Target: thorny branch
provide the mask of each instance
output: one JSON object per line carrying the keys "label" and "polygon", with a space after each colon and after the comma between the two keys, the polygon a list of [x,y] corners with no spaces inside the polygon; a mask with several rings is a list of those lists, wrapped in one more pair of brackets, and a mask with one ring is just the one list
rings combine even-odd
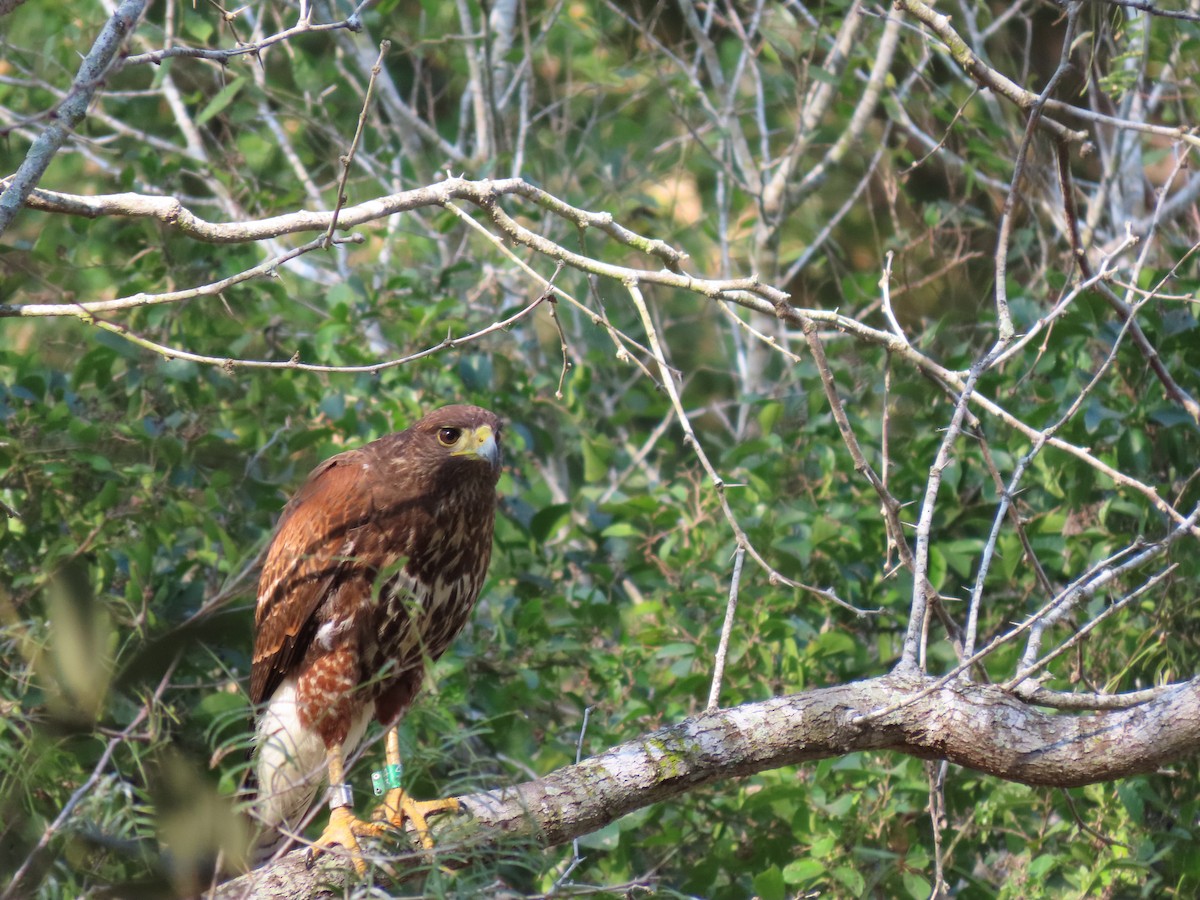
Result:
{"label": "thorny branch", "polygon": [[[1087,573],[1025,620],[997,636],[985,646],[931,683],[929,687],[901,701],[856,717],[854,721],[863,723],[881,718],[940,689],[966,672],[976,663],[984,659],[1001,646],[1038,627],[1044,620],[1093,596],[1126,574],[1139,569],[1148,562],[1162,556],[1178,540],[1192,532],[1200,515],[1200,505],[1177,527],[1163,539],[1148,546],[1134,546],[1119,554],[1130,558],[1118,565],[1103,565]],[[908,667],[900,666],[900,674],[904,674]]]}
{"label": "thorny branch", "polygon": [[325,236],[326,244],[332,245],[334,232],[337,228],[339,214],[346,202],[346,190],[352,163],[360,145],[366,125],[367,118],[375,88],[375,84],[392,43],[384,39],[380,44],[379,57],[372,68],[355,133],[348,151],[339,160],[342,170],[336,196],[336,202]]}
{"label": "thorny branch", "polygon": [[129,36],[134,30],[146,7],[146,0],[125,0],[111,17],[82,63],[67,97],[56,109],[54,117],[34,142],[16,173],[2,182],[4,190],[0,194],[0,235],[3,235],[46,171],[55,155],[87,113],[88,106],[99,88],[106,73]]}

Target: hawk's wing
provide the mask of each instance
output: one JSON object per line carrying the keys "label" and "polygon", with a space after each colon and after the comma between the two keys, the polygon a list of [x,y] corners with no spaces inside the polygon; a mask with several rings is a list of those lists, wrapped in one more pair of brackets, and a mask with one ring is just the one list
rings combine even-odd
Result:
{"label": "hawk's wing", "polygon": [[250,697],[255,705],[269,698],[282,680],[300,663],[315,633],[315,613],[345,572],[355,553],[355,533],[376,515],[371,490],[372,478],[364,477],[369,458],[359,449],[336,455],[318,466],[284,509],[261,574],[255,617],[256,633],[251,676]]}

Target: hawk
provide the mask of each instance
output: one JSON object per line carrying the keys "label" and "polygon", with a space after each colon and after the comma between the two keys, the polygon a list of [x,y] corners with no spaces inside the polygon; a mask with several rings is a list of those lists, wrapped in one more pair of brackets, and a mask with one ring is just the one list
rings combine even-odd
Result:
{"label": "hawk", "polygon": [[[258,589],[250,695],[259,712],[256,734],[257,817],[264,826],[253,855],[256,866],[270,858],[302,825],[327,774],[331,814],[328,825],[309,851],[313,856],[336,844],[349,851],[359,872],[366,870],[357,840],[411,820],[426,847],[430,846],[425,815],[458,806],[454,799],[416,803],[399,787],[400,753],[396,726],[422,686],[426,663],[439,658],[465,624],[483,585],[491,554],[500,461],[501,422],[495,414],[476,406],[452,405],[431,412],[408,429],[335,456],[318,466],[284,509],[268,550]],[[387,728],[386,769],[376,775],[387,789],[380,822],[364,822],[354,815],[345,776],[346,759],[358,746],[372,718]]]}

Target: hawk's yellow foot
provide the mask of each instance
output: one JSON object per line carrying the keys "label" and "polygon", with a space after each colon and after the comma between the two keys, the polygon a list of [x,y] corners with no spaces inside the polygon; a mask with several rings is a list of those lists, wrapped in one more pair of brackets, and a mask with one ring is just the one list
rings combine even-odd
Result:
{"label": "hawk's yellow foot", "polygon": [[457,811],[462,807],[456,798],[447,798],[428,801],[419,801],[412,799],[401,787],[388,790],[383,803],[372,814],[373,821],[399,829],[403,829],[406,820],[411,822],[424,849],[432,849],[433,843],[429,833],[429,827],[426,820],[428,816],[441,812]]}
{"label": "hawk's yellow foot", "polygon": [[316,858],[334,846],[340,846],[349,854],[356,870],[360,876],[368,870],[358,841],[359,837],[378,837],[386,831],[381,823],[367,822],[357,818],[349,806],[341,806],[331,810],[329,822],[323,832],[309,848],[306,859],[308,866],[312,865]]}

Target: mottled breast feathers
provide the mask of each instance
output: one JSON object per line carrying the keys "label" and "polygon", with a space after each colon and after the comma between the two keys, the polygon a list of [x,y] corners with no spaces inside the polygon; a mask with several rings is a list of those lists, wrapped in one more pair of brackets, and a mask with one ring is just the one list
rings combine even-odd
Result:
{"label": "mottled breast feathers", "polygon": [[[500,420],[489,411],[473,406],[448,406],[431,413],[410,428],[330,458],[316,468],[283,511],[261,575],[256,612],[256,636],[251,677],[251,700],[257,704],[269,699],[282,681],[304,664],[322,627],[363,618],[373,646],[363,648],[364,669],[396,656],[401,647],[415,648],[436,658],[462,626],[480,591],[490,558],[499,466]],[[412,615],[406,611],[415,605],[424,614]]]}

